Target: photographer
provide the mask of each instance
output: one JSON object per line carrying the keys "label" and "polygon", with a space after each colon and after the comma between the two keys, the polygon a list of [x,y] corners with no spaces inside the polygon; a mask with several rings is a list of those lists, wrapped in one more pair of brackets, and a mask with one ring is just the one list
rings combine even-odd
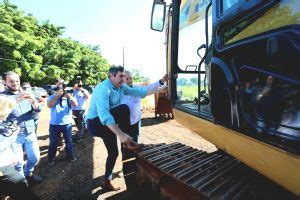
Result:
{"label": "photographer", "polygon": [[13,151],[12,145],[15,141],[18,133],[19,133],[20,129],[17,125],[17,121],[12,121],[6,120],[7,116],[11,113],[14,108],[16,104],[15,100],[6,96],[0,96],[0,108],[1,106],[0,115],[0,195],[8,195],[13,198],[18,200],[19,199],[38,199],[36,195],[32,192],[30,188],[28,187],[26,178],[18,172],[15,168],[15,164],[18,160],[16,156]]}
{"label": "photographer", "polygon": [[[64,80],[65,79],[60,78],[56,79],[55,84],[55,85],[54,89],[51,90],[50,95],[50,96],[56,94],[56,88],[59,87],[66,87],[66,83],[65,85]],[[59,141],[59,147],[60,145],[59,151],[61,152],[65,150],[65,144],[60,136]]]}
{"label": "photographer", "polygon": [[51,89],[49,96],[50,95],[56,94],[56,91],[55,91],[57,87],[62,86],[64,83],[64,79],[60,78],[58,78],[57,80],[56,78],[54,89]]}
{"label": "photographer", "polygon": [[84,115],[85,111],[86,103],[89,97],[89,95],[88,91],[83,88],[82,85],[82,81],[80,76],[77,76],[77,84],[74,85],[73,91],[73,95],[76,100],[77,100],[78,104],[78,106],[72,106],[73,115],[75,116],[74,120],[78,131],[77,132],[77,142],[80,143],[84,133]]}
{"label": "photographer", "polygon": [[73,97],[70,91],[66,91],[64,86],[60,85],[55,89],[55,93],[48,98],[47,105],[50,108],[51,114],[49,129],[49,133],[50,141],[48,152],[49,165],[53,165],[54,163],[57,148],[61,132],[62,133],[65,141],[67,157],[71,162],[76,160],[73,150],[72,143],[72,113],[71,106],[78,106],[77,100]]}
{"label": "photographer", "polygon": [[[34,121],[33,114],[40,111],[39,107],[37,103],[33,94],[26,91],[22,91],[20,84],[20,78],[18,74],[12,71],[8,71],[3,74],[3,79],[6,85],[6,89],[2,94],[9,96],[17,100],[17,105],[7,119],[10,120],[17,120],[19,125],[21,129],[16,140],[13,145],[13,149],[15,153],[18,157],[18,163],[16,164],[16,168],[22,175],[24,174],[30,184],[37,184],[42,182],[41,176],[33,175],[34,168],[38,161],[40,156],[39,146],[35,132],[35,126]],[[24,167],[24,150],[27,154],[27,161]]]}

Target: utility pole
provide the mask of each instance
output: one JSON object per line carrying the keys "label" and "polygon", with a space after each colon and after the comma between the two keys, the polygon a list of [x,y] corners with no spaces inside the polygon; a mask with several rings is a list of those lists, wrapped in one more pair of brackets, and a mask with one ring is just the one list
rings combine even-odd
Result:
{"label": "utility pole", "polygon": [[124,61],[125,63],[124,52],[124,46],[123,49],[123,68],[125,68]]}

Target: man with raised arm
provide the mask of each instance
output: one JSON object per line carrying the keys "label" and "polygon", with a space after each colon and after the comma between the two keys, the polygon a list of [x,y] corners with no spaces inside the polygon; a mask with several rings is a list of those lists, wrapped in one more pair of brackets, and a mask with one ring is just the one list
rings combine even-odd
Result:
{"label": "man with raised arm", "polygon": [[129,135],[130,129],[130,112],[128,106],[124,104],[121,104],[124,95],[128,95],[140,97],[144,97],[149,94],[153,94],[153,91],[148,90],[146,87],[140,87],[132,88],[123,83],[124,72],[124,68],[120,66],[112,66],[109,70],[108,78],[96,86],[92,96],[87,116],[86,115],[87,121],[88,131],[94,136],[102,138],[103,141],[108,152],[108,156],[106,162],[106,169],[104,179],[100,186],[105,190],[114,191],[120,190],[120,187],[115,187],[111,182],[113,170],[118,154],[117,136],[127,151],[135,151],[141,148],[141,145],[135,143]]}

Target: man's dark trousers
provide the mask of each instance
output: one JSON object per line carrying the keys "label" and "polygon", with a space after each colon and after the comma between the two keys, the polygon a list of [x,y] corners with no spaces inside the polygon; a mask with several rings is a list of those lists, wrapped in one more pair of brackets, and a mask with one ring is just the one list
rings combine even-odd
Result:
{"label": "man's dark trousers", "polygon": [[81,139],[83,137],[84,131],[84,114],[85,110],[74,110],[72,111],[74,116],[75,116],[74,120],[77,128],[77,135],[78,139]]}
{"label": "man's dark trousers", "polygon": [[[116,160],[118,156],[118,151],[117,138],[115,134],[106,126],[103,125],[100,120],[99,117],[95,117],[97,118],[87,120],[87,125],[89,133],[96,137],[98,137],[102,138],[108,153],[108,158],[107,156],[106,164],[105,179],[107,180],[111,180],[112,178],[112,172],[115,165]],[[127,105],[123,104],[120,105],[111,109],[110,112],[119,128],[125,133],[130,135],[130,111]]]}

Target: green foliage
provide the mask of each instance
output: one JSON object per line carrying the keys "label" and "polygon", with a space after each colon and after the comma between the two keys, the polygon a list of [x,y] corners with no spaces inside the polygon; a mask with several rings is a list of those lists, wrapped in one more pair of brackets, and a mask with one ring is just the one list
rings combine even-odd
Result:
{"label": "green foliage", "polygon": [[131,70],[129,70],[133,79],[133,83],[142,83],[149,82],[149,77],[146,77],[141,74],[139,70],[133,69]]}
{"label": "green foliage", "polygon": [[183,99],[193,100],[194,98],[198,96],[198,86],[178,86],[177,90],[178,92],[179,94],[180,92],[180,97]]}
{"label": "green foliage", "polygon": [[188,81],[186,78],[179,78],[177,81],[177,85],[179,86],[183,86],[187,85]]}
{"label": "green foliage", "polygon": [[106,59],[102,57],[99,46],[84,45],[70,39],[62,38],[64,27],[59,27],[52,24],[48,21],[40,23],[31,15],[26,15],[15,6],[11,4],[7,0],[0,4],[0,73],[10,70],[14,71],[20,74],[22,81],[27,81],[38,85],[45,84],[53,84],[57,78],[61,77],[72,84],[76,82],[76,76],[81,75],[84,84],[89,85],[94,85],[106,78],[109,65]]}
{"label": "green foliage", "polygon": [[190,84],[193,85],[198,85],[198,78],[190,78]]}

